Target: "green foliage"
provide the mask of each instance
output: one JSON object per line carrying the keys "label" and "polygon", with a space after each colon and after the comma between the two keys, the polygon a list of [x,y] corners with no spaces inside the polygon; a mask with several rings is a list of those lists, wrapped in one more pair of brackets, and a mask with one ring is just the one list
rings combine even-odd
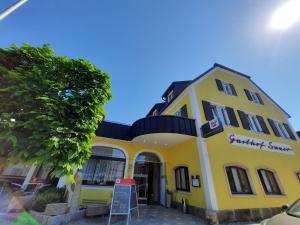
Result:
{"label": "green foliage", "polygon": [[33,47],[29,45],[24,45],[20,47],[12,46],[7,49],[0,48],[0,144],[0,157],[6,157],[40,165],[48,165],[55,168],[52,175],[61,176],[66,175],[71,176],[74,168],[81,168],[84,162],[91,155],[91,140],[104,112],[103,105],[111,99],[110,88],[110,76],[83,59],[70,59],[66,57],[59,57],[54,55],[54,50],[46,45],[39,47]]}
{"label": "green foliage", "polygon": [[12,221],[9,225],[39,225],[39,223],[34,219],[32,217],[29,213],[25,212],[24,212],[20,214],[16,219]]}
{"label": "green foliage", "polygon": [[48,189],[43,192],[39,193],[33,203],[32,208],[33,209],[36,211],[40,212],[44,212],[47,204],[56,203],[61,203],[65,202],[65,188],[60,188],[62,189],[56,188],[52,188]]}

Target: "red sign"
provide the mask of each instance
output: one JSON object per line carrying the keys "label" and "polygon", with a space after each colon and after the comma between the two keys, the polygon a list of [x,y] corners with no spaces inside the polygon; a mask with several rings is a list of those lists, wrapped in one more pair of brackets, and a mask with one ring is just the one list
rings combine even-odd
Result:
{"label": "red sign", "polygon": [[210,129],[214,129],[218,127],[219,127],[219,121],[216,119],[212,119],[214,120],[210,120],[209,123]]}
{"label": "red sign", "polygon": [[128,179],[116,179],[115,184],[128,185],[135,185],[136,184],[135,179],[131,179],[127,178]]}

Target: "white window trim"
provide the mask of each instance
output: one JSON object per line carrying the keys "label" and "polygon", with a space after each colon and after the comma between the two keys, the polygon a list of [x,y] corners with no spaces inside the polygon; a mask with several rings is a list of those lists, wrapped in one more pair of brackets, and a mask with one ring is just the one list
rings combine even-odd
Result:
{"label": "white window trim", "polygon": [[[215,107],[215,108],[217,111],[217,115],[215,115],[215,112],[213,108],[212,109],[213,115],[215,119],[217,119],[221,120],[223,127],[231,127],[229,117],[226,109],[225,106],[215,103],[211,103],[211,107]],[[215,116],[220,116],[219,113],[221,113],[222,118],[215,118]],[[225,123],[224,125],[222,119],[223,118],[225,122]],[[221,110],[224,112],[224,116],[223,113],[219,111]]]}
{"label": "white window trim", "polygon": [[174,114],[176,116],[182,117],[182,113],[181,108],[177,110]]}
{"label": "white window trim", "polygon": [[[283,124],[283,122],[275,120],[273,120],[274,122],[274,124],[278,131],[280,135],[280,138],[287,140],[293,140],[290,137],[290,136]],[[280,125],[281,127],[281,128],[279,127]]]}
{"label": "white window trim", "polygon": [[[253,181],[248,168],[238,163],[228,163],[230,164],[225,164],[223,167],[223,171],[226,179],[225,179],[227,184],[227,188],[228,192],[231,197],[255,197],[257,194]],[[246,171],[247,177],[250,185],[251,191],[252,189],[252,194],[233,194],[231,191],[230,185],[227,174],[226,168],[231,166],[238,167],[243,169]]]}
{"label": "white window trim", "polygon": [[263,131],[261,126],[255,114],[253,113],[245,112],[246,115],[250,126],[250,131],[254,133],[263,134]]}
{"label": "white window trim", "polygon": [[258,97],[256,96],[260,94],[259,93],[255,91],[251,90],[248,89],[250,95],[252,99],[251,103],[252,102],[260,105],[262,105]]}
{"label": "white window trim", "polygon": [[[192,194],[192,188],[190,176],[190,169],[188,165],[186,164],[178,164],[173,167],[173,191],[178,193],[187,194]],[[189,188],[190,186],[189,191],[177,190],[176,183],[176,172],[175,174],[176,169],[180,168],[181,167],[185,167],[188,169],[188,173],[189,177],[188,178]]]}
{"label": "white window trim", "polygon": [[[265,197],[285,197],[286,195],[286,193],[285,193],[282,185],[280,181],[279,180],[278,175],[276,171],[268,167],[258,167],[256,168],[256,172],[261,188],[261,189]],[[264,189],[263,185],[260,178],[258,170],[262,170],[260,169],[265,170],[267,170],[272,172],[274,176],[281,193],[282,194],[267,194]]]}
{"label": "white window trim", "polygon": [[172,90],[168,93],[167,98],[168,103],[169,102],[174,98],[173,94],[173,90]]}
{"label": "white window trim", "polygon": [[158,111],[159,110],[155,109],[152,114],[152,116],[157,116],[158,115]]}
{"label": "white window trim", "polygon": [[234,95],[230,86],[230,83],[226,82],[222,80],[221,79],[221,83],[223,88],[223,92],[228,95],[233,96],[234,96]]}

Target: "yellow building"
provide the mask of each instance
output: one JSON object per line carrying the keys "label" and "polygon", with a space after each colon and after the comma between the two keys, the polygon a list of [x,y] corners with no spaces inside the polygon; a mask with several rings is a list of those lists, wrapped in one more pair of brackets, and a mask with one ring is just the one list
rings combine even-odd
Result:
{"label": "yellow building", "polygon": [[180,208],[183,200],[186,202],[189,212],[204,218],[210,216],[217,216],[220,221],[227,221],[257,219],[268,217],[276,213],[283,204],[291,203],[300,197],[300,140],[288,121],[289,115],[269,96],[251,80],[249,76],[215,63],[212,68],[193,80],[173,82],[162,96],[163,102],[154,105],[146,117],[138,120],[131,125],[122,124],[105,121],[100,125],[93,140],[93,155],[82,172],[82,180],[81,201],[92,199],[110,201],[114,180],[118,178],[135,178],[138,185],[138,196],[140,204],[155,204],[168,205],[172,200],[172,206]]}

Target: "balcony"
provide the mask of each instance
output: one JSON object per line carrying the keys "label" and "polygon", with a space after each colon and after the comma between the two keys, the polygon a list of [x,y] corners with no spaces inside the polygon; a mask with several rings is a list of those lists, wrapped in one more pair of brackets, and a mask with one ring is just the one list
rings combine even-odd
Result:
{"label": "balcony", "polygon": [[146,117],[138,120],[132,124],[132,126],[114,123],[105,121],[100,124],[96,132],[97,136],[124,140],[131,141],[135,143],[154,146],[166,147],[170,147],[174,145],[179,144],[185,141],[197,136],[195,124],[195,120],[183,117],[165,115],[157,116]]}

